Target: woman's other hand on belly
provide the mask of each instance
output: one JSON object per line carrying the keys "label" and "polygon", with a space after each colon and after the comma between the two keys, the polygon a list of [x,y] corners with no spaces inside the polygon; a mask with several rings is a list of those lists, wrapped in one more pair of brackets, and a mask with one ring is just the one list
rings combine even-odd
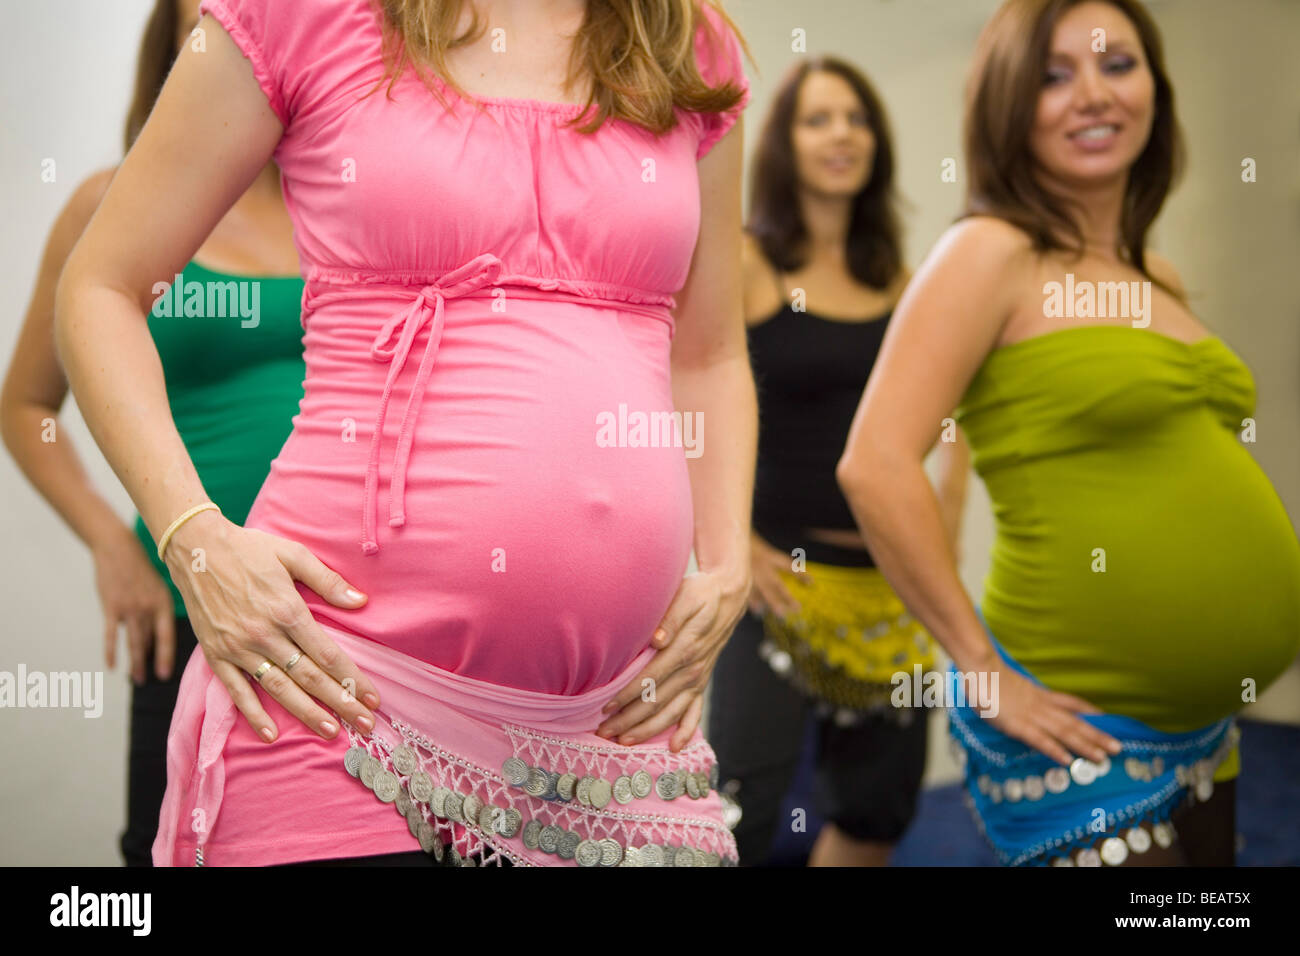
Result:
{"label": "woman's other hand on belly", "polygon": [[363,605],[367,599],[297,542],[234,524],[211,510],[195,516],[177,529],[164,556],[172,577],[183,596],[199,643],[213,673],[220,679],[254,731],[268,743],[275,740],[279,731],[264,709],[248,678],[262,669],[259,680],[263,689],[301,722],[325,739],[333,739],[340,730],[335,719],[317,701],[367,733],[374,725],[371,709],[380,705],[374,686],[323,632],[310,613],[294,582],[300,581],[334,606],[352,609]]}
{"label": "woman's other hand on belly", "polygon": [[678,728],[669,740],[669,750],[680,751],[698,728],[702,714],[704,692],[720,652],[745,611],[751,576],[730,575],[720,571],[700,571],[683,579],[650,644],[658,650],[646,667],[603,708],[608,716],[595,733],[624,745],[641,743],[676,723]]}

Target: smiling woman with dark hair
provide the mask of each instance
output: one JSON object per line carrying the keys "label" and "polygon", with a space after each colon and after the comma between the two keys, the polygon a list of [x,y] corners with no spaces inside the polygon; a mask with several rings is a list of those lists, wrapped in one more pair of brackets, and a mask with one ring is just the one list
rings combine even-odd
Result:
{"label": "smiling woman with dark hair", "polygon": [[[783,797],[795,775],[809,718],[815,726],[817,806],[828,822],[818,835],[809,860],[812,865],[884,865],[913,816],[925,762],[927,725],[923,711],[892,707],[893,675],[933,666],[933,646],[875,567],[834,477],[857,403],[909,273],[902,262],[901,231],[895,209],[893,140],[883,102],[864,75],[845,60],[821,56],[792,69],[776,92],[756,154],[743,274],[749,345],[760,397],[760,440],[754,503],[752,615],[744,618],[718,660],[709,727],[725,782],[742,809],[736,835],[743,861],[756,866],[767,862]],[[967,468],[964,443],[940,443],[940,494],[950,536],[955,542]]]}
{"label": "smiling woman with dark hair", "polygon": [[[1176,178],[1180,148],[1172,93],[1155,24],[1137,0],[1006,0],[982,33],[967,92],[968,213],[939,242],[903,298],[862,401],[837,474],[884,573],[963,673],[993,671],[999,679],[996,715],[951,706],[951,730],[967,754],[966,788],[981,827],[1006,865],[1230,865],[1233,861],[1237,726],[1244,681],[1262,690],[1291,663],[1300,641],[1300,544],[1276,493],[1238,437],[1255,411],[1253,376],[1235,353],[1192,314],[1173,266],[1146,248],[1146,234]],[[992,501],[998,529],[979,613],[962,588],[919,460],[954,407]],[[1137,284],[1141,308],[1114,292]],[[1079,293],[1063,310],[1060,289]]]}

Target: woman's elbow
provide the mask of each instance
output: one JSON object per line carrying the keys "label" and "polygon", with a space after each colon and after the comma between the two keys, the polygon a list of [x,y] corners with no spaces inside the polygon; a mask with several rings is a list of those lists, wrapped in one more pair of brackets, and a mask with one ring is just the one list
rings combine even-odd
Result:
{"label": "woman's elbow", "polygon": [[858,441],[846,448],[836,466],[835,476],[840,489],[851,504],[864,506],[868,502],[878,503],[889,495],[909,462],[908,456],[898,449],[881,444]]}

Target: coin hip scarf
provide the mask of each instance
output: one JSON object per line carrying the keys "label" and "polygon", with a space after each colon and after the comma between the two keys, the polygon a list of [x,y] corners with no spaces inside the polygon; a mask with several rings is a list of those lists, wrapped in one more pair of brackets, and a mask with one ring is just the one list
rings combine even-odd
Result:
{"label": "coin hip scarf", "polygon": [[[446,865],[639,866],[731,866],[737,863],[736,843],[724,822],[713,752],[699,730],[677,754],[666,747],[674,727],[639,745],[620,746],[591,733],[605,718],[600,709],[645,666],[655,651],[648,648],[608,685],[577,696],[559,696],[506,687],[456,675],[386,647],[322,624],[326,632],[374,683],[382,701],[371,735],[345,726],[351,742],[336,770],[394,808],[393,827],[409,832],[412,843]],[[169,782],[154,850],[155,862],[174,862],[186,856],[191,841],[181,828],[200,812],[207,825],[197,831],[192,862],[202,866],[219,816],[224,778],[220,754],[235,719],[242,719],[218,679],[209,677],[206,717],[200,694],[182,696],[201,705],[177,710],[169,740]]]}
{"label": "coin hip scarf", "polygon": [[[1067,768],[997,729],[977,712],[978,702],[968,702],[948,709],[954,753],[965,772],[965,801],[1002,865],[1102,866],[1123,864],[1131,853],[1144,854],[1154,845],[1167,849],[1177,837],[1169,817],[1182,803],[1210,799],[1216,779],[1228,779],[1236,773],[1238,730],[1231,716],[1191,732],[1167,734],[1136,720],[1114,714],[1082,715],[1082,719],[1119,740],[1122,752],[1097,764],[1079,756]],[[1042,687],[1041,683],[1010,657],[989,631],[993,647],[1010,668]],[[957,680],[956,670],[949,666],[949,679]]]}
{"label": "coin hip scarf", "polygon": [[799,611],[783,617],[768,610],[763,615],[764,638],[758,650],[773,671],[816,702],[819,710],[843,725],[857,724],[867,714],[883,716],[906,727],[914,718],[913,708],[894,706],[892,698],[900,673],[912,681],[915,667],[929,673],[936,665],[933,640],[910,614],[878,569],[806,562],[807,573],[781,572],[781,577],[792,597],[799,603]]}

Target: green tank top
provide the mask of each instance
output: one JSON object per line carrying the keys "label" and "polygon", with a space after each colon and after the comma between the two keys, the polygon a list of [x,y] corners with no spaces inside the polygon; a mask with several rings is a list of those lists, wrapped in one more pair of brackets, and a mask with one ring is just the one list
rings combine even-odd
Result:
{"label": "green tank top", "polygon": [[[244,276],[215,272],[192,262],[181,272],[181,283],[172,283],[156,300],[147,321],[164,369],[169,406],[179,433],[208,494],[229,521],[242,525],[275,457],[290,433],[303,393],[304,369],[301,317],[302,280],[297,277]],[[134,531],[171,592],[177,615],[187,616],[186,608],[143,520],[137,515]]]}
{"label": "green tank top", "polygon": [[1126,715],[1170,734],[1195,729],[1242,709],[1245,682],[1259,693],[1289,665],[1300,646],[1300,542],[1274,489],[1245,446],[1256,390],[1249,369],[1215,336],[1188,344],[1159,333],[1117,325],[1085,325],[1048,333],[993,351],[974,377],[955,415],[971,444],[973,464],[988,487],[997,531],[981,605],[989,628],[1010,655],[1050,688],[1080,695],[1108,713]]}

